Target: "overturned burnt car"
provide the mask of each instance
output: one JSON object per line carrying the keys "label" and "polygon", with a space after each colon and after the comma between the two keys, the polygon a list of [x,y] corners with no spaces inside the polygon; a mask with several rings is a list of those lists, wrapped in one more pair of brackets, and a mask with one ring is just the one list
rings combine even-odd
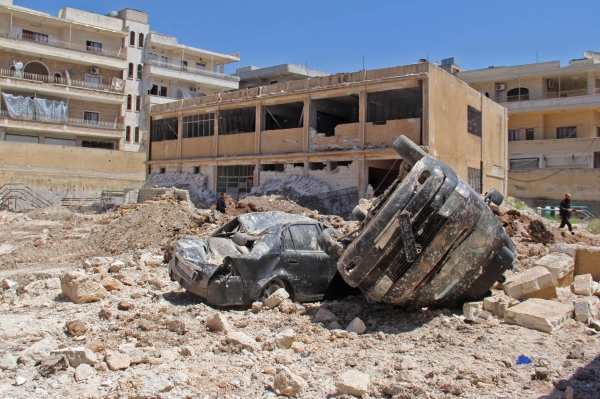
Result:
{"label": "overturned burnt car", "polygon": [[448,305],[480,299],[486,295],[497,280],[501,280],[504,272],[512,267],[516,252],[514,245],[489,207],[488,203],[502,204],[503,196],[496,190],[491,190],[483,199],[447,165],[433,158],[403,135],[394,142],[393,147],[403,160],[400,176],[385,193],[378,198],[369,211],[359,206],[352,213],[362,223],[357,230],[342,237],[334,229],[326,229],[319,237],[319,242],[326,252],[338,260],[337,267],[344,280],[352,287],[358,287],[374,300],[404,306],[414,305],[422,306]]}
{"label": "overturned burnt car", "polygon": [[179,239],[175,246],[174,255],[169,264],[169,273],[172,280],[178,281],[183,288],[205,299],[209,304],[221,306],[248,305],[257,300],[263,300],[280,288],[285,288],[293,300],[299,302],[317,300],[351,291],[350,287],[343,281],[337,272],[336,261],[326,254],[318,245],[318,237],[326,227],[322,223],[307,217],[275,211],[250,213],[237,216],[217,230],[207,239]]}

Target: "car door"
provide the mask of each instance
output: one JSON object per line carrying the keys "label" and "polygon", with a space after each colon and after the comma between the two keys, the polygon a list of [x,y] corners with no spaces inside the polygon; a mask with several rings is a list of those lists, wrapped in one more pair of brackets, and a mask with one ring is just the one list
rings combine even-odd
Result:
{"label": "car door", "polygon": [[294,285],[296,298],[300,300],[317,299],[321,298],[324,294],[328,287],[329,283],[333,277],[330,257],[318,246],[317,239],[319,234],[319,230],[317,224],[292,224],[285,228],[282,233],[282,250],[281,254],[283,265],[289,273]]}

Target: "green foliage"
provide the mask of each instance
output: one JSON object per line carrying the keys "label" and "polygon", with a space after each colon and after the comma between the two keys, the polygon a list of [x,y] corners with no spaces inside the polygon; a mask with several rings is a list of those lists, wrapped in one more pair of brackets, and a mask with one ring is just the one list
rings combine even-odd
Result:
{"label": "green foliage", "polygon": [[526,207],[525,203],[520,200],[516,198],[511,197],[506,199],[506,203],[510,206],[516,209],[521,210]]}

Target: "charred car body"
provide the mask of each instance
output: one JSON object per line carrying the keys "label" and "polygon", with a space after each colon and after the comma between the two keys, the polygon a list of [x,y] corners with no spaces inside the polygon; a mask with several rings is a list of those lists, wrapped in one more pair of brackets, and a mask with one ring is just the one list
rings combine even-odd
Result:
{"label": "charred car body", "polygon": [[180,239],[176,244],[173,258],[169,264],[169,273],[172,279],[179,282],[183,288],[205,299],[209,304],[221,306],[248,305],[257,300],[263,299],[280,288],[285,288],[296,302],[323,299],[331,289],[340,287],[340,283],[349,290],[337,272],[336,261],[325,253],[318,245],[318,237],[326,227],[317,221],[306,217],[275,211],[267,212],[243,214],[234,218],[217,230],[207,239]]}
{"label": "charred car body", "polygon": [[429,156],[405,136],[400,136],[392,145],[404,161],[400,176],[385,193],[376,200],[369,211],[358,206],[353,213],[361,223],[358,230],[346,236],[340,236],[334,229],[327,229],[319,237],[320,244],[330,255],[338,260],[337,267],[344,280],[352,287],[358,287],[374,300],[403,306],[412,305],[424,306],[447,305],[480,299],[487,294],[496,281],[501,279],[504,272],[512,267],[516,252],[514,245],[488,206],[490,201],[499,205],[504,197],[494,189],[483,199],[447,165]]}

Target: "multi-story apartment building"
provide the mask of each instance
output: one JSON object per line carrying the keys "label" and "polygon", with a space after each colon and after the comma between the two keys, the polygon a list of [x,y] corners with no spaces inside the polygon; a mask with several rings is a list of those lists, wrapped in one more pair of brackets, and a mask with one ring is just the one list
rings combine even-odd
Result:
{"label": "multi-story apartment building", "polygon": [[580,205],[589,205],[600,212],[600,59],[592,55],[588,58],[572,60],[565,66],[561,66],[560,61],[490,68],[478,70],[464,71],[454,66],[450,66],[457,76],[481,93],[506,107],[509,115],[507,138],[509,163],[508,180],[508,194],[522,199],[534,206],[557,205],[567,191],[573,195],[573,203]]}
{"label": "multi-story apartment building", "polygon": [[61,9],[56,16],[13,5],[11,0],[0,0],[0,90],[2,94],[0,116],[0,184],[16,179],[25,180],[33,186],[59,190],[96,191],[104,189],[122,189],[124,185],[138,186],[144,182],[144,170],[146,130],[145,113],[151,103],[158,103],[234,89],[238,87],[239,77],[224,74],[224,64],[239,61],[239,54],[225,55],[178,44],[175,38],[150,31],[147,13],[129,9],[102,15],[70,8]]}
{"label": "multi-story apartment building", "polygon": [[397,176],[400,166],[399,157],[390,146],[399,135],[405,135],[447,164],[481,193],[493,188],[505,192],[506,135],[507,121],[506,109],[470,87],[455,77],[430,63],[419,64],[319,77],[238,90],[225,93],[153,106],[149,114],[150,136],[147,165],[149,174],[182,172],[204,174],[212,192],[226,192],[235,197],[268,180],[285,179],[292,175],[311,177],[325,182],[331,191],[356,187],[361,195],[365,194],[369,185],[380,192],[389,186]]}
{"label": "multi-story apartment building", "polygon": [[295,80],[299,80],[308,78],[317,77],[329,76],[329,73],[316,70],[311,70],[304,66],[292,64],[282,64],[274,66],[260,68],[253,66],[249,66],[236,69],[236,75],[240,78],[239,89],[249,88],[280,83],[284,83]]}

